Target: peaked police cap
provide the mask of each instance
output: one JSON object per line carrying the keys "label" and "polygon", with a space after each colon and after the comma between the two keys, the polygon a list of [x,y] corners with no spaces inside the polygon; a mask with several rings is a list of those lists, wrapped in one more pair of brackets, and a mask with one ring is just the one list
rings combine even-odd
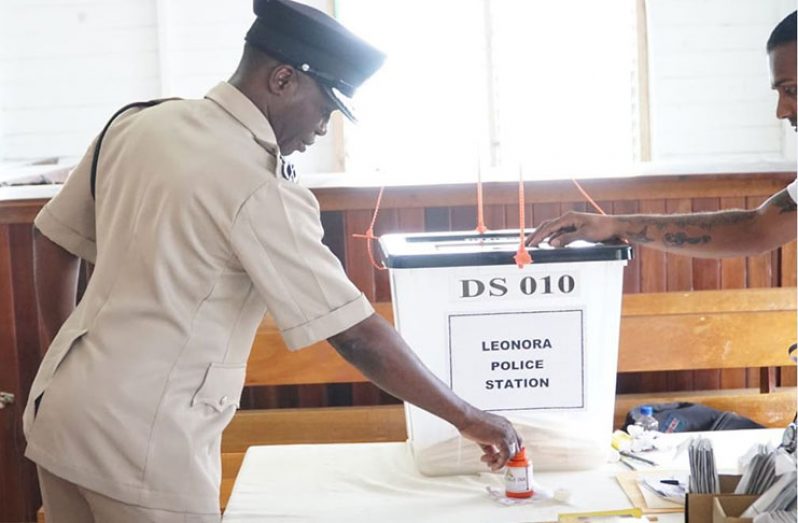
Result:
{"label": "peaked police cap", "polygon": [[257,17],[245,38],[248,43],[269,55],[313,77],[342,113],[354,122],[354,117],[348,105],[357,88],[380,68],[385,58],[384,54],[351,32],[333,18],[317,9],[289,0],[254,0],[254,11]]}

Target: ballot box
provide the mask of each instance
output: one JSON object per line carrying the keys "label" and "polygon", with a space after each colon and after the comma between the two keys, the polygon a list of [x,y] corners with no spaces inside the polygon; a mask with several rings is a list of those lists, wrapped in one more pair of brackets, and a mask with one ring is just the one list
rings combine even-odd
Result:
{"label": "ballot box", "polygon": [[[528,249],[534,262],[519,269],[513,257],[519,247],[519,231],[503,231],[484,234],[465,232],[383,235],[380,242],[383,259],[389,269],[396,328],[427,367],[459,396],[479,408],[508,417],[522,434],[535,470],[560,470],[591,468],[606,462],[613,421],[623,269],[632,254],[629,245],[608,245],[580,242],[559,250],[548,247]],[[479,447],[461,439],[454,426],[412,405],[405,404],[409,442],[420,471],[431,476],[484,471]]]}

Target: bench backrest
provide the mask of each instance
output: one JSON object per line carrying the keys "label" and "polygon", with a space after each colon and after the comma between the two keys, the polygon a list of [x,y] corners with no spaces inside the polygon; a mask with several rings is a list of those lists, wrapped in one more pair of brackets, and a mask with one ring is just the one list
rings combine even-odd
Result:
{"label": "bench backrest", "polygon": [[[791,365],[786,349],[796,341],[796,288],[765,288],[756,289],[640,294],[624,295],[621,320],[618,373],[630,372],[769,367]],[[326,341],[297,352],[288,352],[273,322],[267,318],[261,325],[254,343],[247,374],[247,385],[315,384],[367,381],[365,377],[341,358]],[[390,303],[375,303],[375,311],[393,324],[393,311]]]}

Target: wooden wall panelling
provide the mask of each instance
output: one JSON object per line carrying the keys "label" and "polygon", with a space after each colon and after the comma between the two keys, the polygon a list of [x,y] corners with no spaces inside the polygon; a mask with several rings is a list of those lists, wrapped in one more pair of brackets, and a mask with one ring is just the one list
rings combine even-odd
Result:
{"label": "wooden wall panelling", "polygon": [[537,203],[532,205],[532,221],[533,227],[537,227],[545,221],[559,217],[562,213],[560,203]]}
{"label": "wooden wall panelling", "polygon": [[[692,258],[679,254],[672,254],[679,252],[677,248],[666,255],[666,268],[667,278],[666,289],[669,291],[692,291],[693,269]],[[673,214],[690,213],[692,210],[692,201],[688,199],[681,199],[677,200],[666,200],[666,214]]]}
{"label": "wooden wall panelling", "polygon": [[372,211],[346,211],[345,218],[346,271],[352,281],[365,295],[370,301],[374,301],[375,295],[375,286],[373,269],[368,258],[366,239],[354,237],[355,234],[363,235],[371,223]]}
{"label": "wooden wall panelling", "polygon": [[796,286],[796,266],[798,265],[798,261],[796,258],[796,248],[797,242],[793,241],[781,247],[779,251],[780,255],[780,261],[779,265],[780,273],[779,286]]}
{"label": "wooden wall panelling", "polygon": [[245,386],[240,401],[240,407],[242,410],[268,408],[277,408],[279,404],[276,387],[261,387]]}
{"label": "wooden wall panelling", "polygon": [[451,230],[450,223],[449,209],[446,207],[430,207],[424,209],[424,213],[425,231],[432,232],[443,231],[447,231]]}
{"label": "wooden wall panelling", "polygon": [[484,219],[486,227],[490,230],[500,230],[507,229],[505,211],[504,206],[498,205],[484,205]]}
{"label": "wooden wall panelling", "polygon": [[38,318],[33,281],[32,246],[31,225],[23,223],[3,226],[0,241],[3,254],[0,269],[1,294],[4,305],[1,312],[2,338],[0,348],[0,359],[3,369],[0,373],[0,389],[15,394],[15,403],[0,411],[1,440],[0,447],[0,472],[4,502],[0,502],[0,514],[6,521],[33,520],[40,502],[34,465],[23,457],[25,444],[21,421],[29,390],[44,351],[40,344]]}
{"label": "wooden wall panelling", "polygon": [[469,206],[457,206],[449,208],[449,220],[450,230],[455,231],[472,231],[476,229],[477,223],[477,210],[476,206],[467,205]]}
{"label": "wooden wall panelling", "polygon": [[[507,228],[512,229],[517,229],[520,224],[520,214],[517,200],[514,202],[504,206],[505,213],[505,223]],[[533,212],[534,214],[533,204],[527,203],[524,208],[525,216],[525,228],[531,228],[533,223]]]}
{"label": "wooden wall panelling", "polygon": [[[797,242],[793,241],[786,245],[782,246],[779,252],[780,257],[779,264],[779,286],[796,286],[796,267],[798,263],[796,256],[796,248]],[[796,371],[796,367],[780,367],[778,382],[780,386],[796,386],[797,381]]]}
{"label": "wooden wall panelling", "polygon": [[508,229],[517,229],[519,226],[519,212],[517,204],[515,205],[504,205],[504,220],[506,225]]}
{"label": "wooden wall panelling", "polygon": [[[749,288],[770,287],[772,283],[773,272],[772,267],[773,260],[772,253],[766,253],[755,256],[749,256],[746,260],[746,286]],[[746,369],[746,383],[748,387],[768,386],[767,380],[774,379],[773,373],[767,370],[753,369]],[[762,196],[754,196],[752,197],[747,197],[745,207],[751,209],[758,207],[761,203],[765,201],[766,197]]]}
{"label": "wooden wall panelling", "polygon": [[[795,172],[779,173],[756,173],[709,175],[672,175],[626,178],[582,180],[581,184],[592,197],[599,200],[643,199],[709,197],[768,196],[784,188],[795,176]],[[385,202],[382,206],[399,208],[428,207],[432,201],[437,207],[444,207],[473,204],[475,200],[475,189],[473,184],[440,185],[395,187],[390,188],[390,202]],[[372,210],[379,189],[372,187],[313,189],[323,210]],[[579,201],[583,198],[570,180],[530,181],[525,183],[526,200],[531,203]],[[518,184],[514,182],[493,182],[484,184],[485,204],[517,205]]]}
{"label": "wooden wall panelling", "polygon": [[[710,290],[719,289],[721,284],[720,259],[693,258],[692,263],[692,290]],[[696,390],[712,390],[720,388],[720,376],[721,370],[698,370],[693,372],[693,383]],[[692,203],[692,212],[711,212],[719,210],[720,202],[718,198],[693,198]]]}
{"label": "wooden wall panelling", "polygon": [[[784,246],[780,249],[780,261],[779,265],[780,273],[780,286],[796,286],[796,266],[798,262],[796,259],[796,248],[797,242],[794,241]],[[782,367],[779,371],[779,384],[782,386],[796,386],[796,367]]]}
{"label": "wooden wall panelling", "polygon": [[[640,292],[640,249],[633,246],[633,257],[624,270],[623,279],[623,294],[635,294]],[[643,377],[641,373],[622,373],[617,375],[616,394],[623,394],[629,392],[635,392],[640,391]],[[612,202],[612,208],[604,211],[613,214],[634,214],[639,213],[639,202],[635,200],[621,200]],[[586,204],[582,204],[583,209]],[[563,208],[564,213],[567,210]]]}
{"label": "wooden wall panelling", "polygon": [[[624,271],[623,282],[623,293],[626,294],[640,293],[640,268],[639,249],[633,246],[633,258],[628,263]],[[639,212],[639,202],[632,200],[625,200],[612,202],[612,209],[606,211],[614,214],[635,214]]]}
{"label": "wooden wall panelling", "polygon": [[406,209],[398,209],[398,232],[423,232],[425,229],[425,216],[424,209],[416,208],[410,208]]}
{"label": "wooden wall panelling", "polygon": [[[0,359],[3,363],[0,367],[0,390],[19,395],[18,357],[16,346],[16,335],[15,328],[12,266],[8,225],[0,225]],[[19,456],[15,447],[17,439],[17,424],[21,414],[17,407],[22,398],[18,396],[17,403],[0,411],[0,490],[3,494],[0,498],[0,519],[7,521],[14,515],[22,519],[25,495],[21,490],[22,485],[15,473],[19,468]]]}
{"label": "wooden wall panelling", "polygon": [[796,386],[797,377],[796,374],[796,369],[795,365],[790,367],[781,367],[779,370],[779,382],[780,386],[787,387],[792,387]]}
{"label": "wooden wall panelling", "polygon": [[[40,329],[34,283],[33,268],[32,227],[28,224],[13,224],[9,229],[11,250],[15,255],[12,259],[14,303],[14,311],[16,327],[16,341],[19,360],[19,382],[20,388],[15,405],[17,417],[21,421],[28,393],[46,348],[42,346],[39,336]],[[20,481],[27,489],[24,502],[27,513],[32,515],[41,503],[38,493],[38,479],[33,464],[25,459],[20,468]],[[17,425],[15,445],[20,457],[25,447],[25,442],[20,421]]]}
{"label": "wooden wall panelling", "polygon": [[[381,210],[376,221],[374,233],[376,237],[389,233],[398,231],[398,218],[396,209]],[[389,274],[388,270],[382,270],[372,267],[375,284],[375,302],[391,301],[391,295]],[[372,244],[375,260],[380,265],[381,265],[378,241],[374,240]]]}
{"label": "wooden wall panelling", "polygon": [[[766,287],[772,286],[772,253],[766,253],[761,255],[748,257],[747,262],[747,288]],[[765,199],[764,197],[748,197],[746,200],[746,207],[750,209],[758,207]]]}
{"label": "wooden wall panelling", "polygon": [[[371,302],[375,301],[376,292],[374,271],[368,257],[366,239],[352,237],[356,234],[363,234],[370,225],[374,210],[355,210],[346,212],[345,219],[346,271],[349,277]],[[380,391],[370,383],[354,383],[352,387],[352,399],[354,405],[375,405],[380,403]]]}
{"label": "wooden wall panelling", "polygon": [[770,252],[771,265],[770,269],[771,275],[770,287],[776,287],[780,286],[781,277],[780,272],[780,260],[781,256],[780,252],[781,248],[780,247]]}
{"label": "wooden wall panelling", "polygon": [[[296,407],[307,407],[311,408],[327,406],[329,404],[328,397],[328,390],[327,385],[319,384],[317,385],[304,385],[296,388]],[[280,407],[288,407],[288,405],[283,405]]]}
{"label": "wooden wall panelling", "polygon": [[[720,268],[720,260],[716,259],[700,258],[692,258],[692,286],[693,290],[710,290],[719,289],[721,285]],[[697,213],[706,212],[711,212],[719,210],[720,202],[718,198],[695,198],[692,202],[692,211]]]}
{"label": "wooden wall panelling", "polygon": [[[725,289],[731,289],[746,288],[746,282],[747,264],[745,258],[728,258],[721,260],[721,286]],[[720,198],[720,209],[740,209],[745,208],[745,198],[739,197],[731,198]],[[739,385],[744,387],[744,384]]]}
{"label": "wooden wall panelling", "polygon": [[34,284],[33,267],[32,228],[27,224],[15,224],[9,227],[9,237],[11,249],[15,254],[12,258],[12,268],[13,278],[12,285],[14,297],[14,312],[16,327],[16,341],[20,359],[20,378],[23,386],[27,389],[32,382],[46,348],[41,346],[39,335],[39,325]]}
{"label": "wooden wall panelling", "polygon": [[[693,258],[679,254],[669,253],[666,256],[666,287],[668,291],[691,291],[693,283]],[[668,390],[694,390],[693,371],[671,371],[666,374]],[[692,199],[670,199],[665,202],[666,214],[683,214],[692,212]]]}
{"label": "wooden wall panelling", "polygon": [[[642,247],[638,249],[640,260],[640,292],[646,293],[667,291],[667,270],[666,257],[665,253],[649,248]],[[660,214],[666,211],[664,200],[642,200],[639,204],[640,212],[647,214]]]}
{"label": "wooden wall panelling", "polygon": [[[737,289],[746,287],[746,278],[747,266],[746,259],[741,257],[735,258],[725,258],[720,261],[720,284],[722,289]],[[720,374],[721,388],[745,388],[747,382],[745,369],[723,369]],[[745,197],[730,197],[728,198],[720,198],[720,209],[738,209],[745,208]]]}
{"label": "wooden wall panelling", "polygon": [[[667,291],[667,259],[665,253],[641,246],[638,250],[640,261],[640,292],[644,293],[661,292]],[[668,390],[667,372],[648,372],[640,375],[640,392],[662,392]],[[640,213],[649,214],[661,214],[666,212],[666,200],[640,200],[639,205]]]}

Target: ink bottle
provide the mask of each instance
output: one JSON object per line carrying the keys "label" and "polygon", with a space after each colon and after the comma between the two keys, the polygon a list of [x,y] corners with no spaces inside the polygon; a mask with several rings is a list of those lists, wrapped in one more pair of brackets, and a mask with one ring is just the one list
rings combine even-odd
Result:
{"label": "ink bottle", "polygon": [[530,498],[533,494],[532,483],[532,464],[527,458],[525,448],[521,448],[507,463],[504,477],[505,485],[505,493],[508,498]]}

